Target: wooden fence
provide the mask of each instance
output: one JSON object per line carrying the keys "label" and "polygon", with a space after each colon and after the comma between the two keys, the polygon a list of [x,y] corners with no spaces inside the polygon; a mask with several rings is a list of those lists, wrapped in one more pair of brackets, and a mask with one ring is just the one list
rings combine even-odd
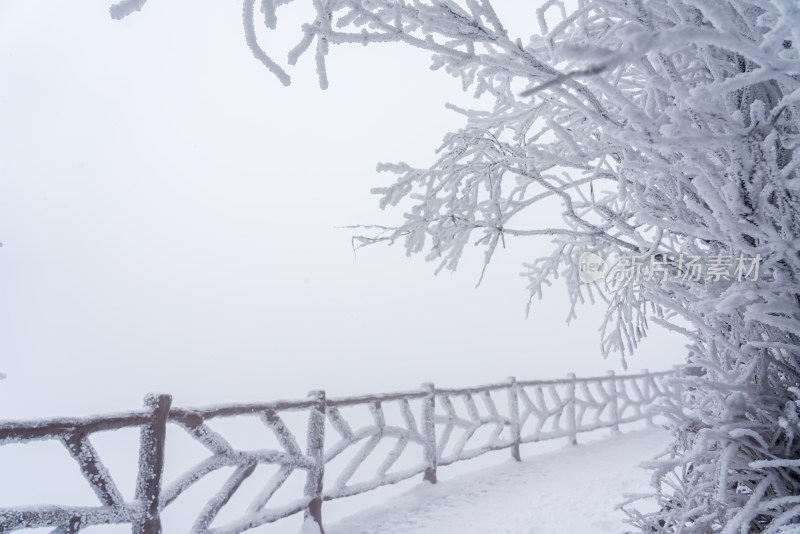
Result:
{"label": "wooden fence", "polygon": [[[593,377],[546,381],[516,381],[513,377],[504,382],[460,389],[440,389],[426,383],[418,390],[347,398],[327,399],[324,391],[312,392],[306,400],[191,408],[172,408],[170,395],[149,395],[142,411],[85,418],[0,423],[0,445],[41,440],[60,440],[78,466],[101,503],[93,507],[40,506],[25,508],[3,508],[0,503],[0,533],[30,528],[51,527],[53,534],[73,534],[90,525],[130,523],[134,534],[160,534],[162,511],[206,475],[225,467],[234,467],[233,473],[201,510],[191,529],[192,534],[235,534],[301,512],[322,531],[322,502],[361,493],[422,474],[425,481],[436,483],[437,468],[492,451],[509,448],[513,459],[520,460],[520,444],[558,438],[577,443],[577,434],[602,428],[619,429],[619,425],[652,417],[647,409],[658,397],[668,394],[670,372],[644,373],[634,375]],[[93,433],[134,427],[140,429],[139,467],[134,501],[126,502],[90,440]],[[239,450],[207,424],[211,419],[256,416],[271,430],[280,446],[274,449]],[[211,455],[167,484],[162,481],[168,423],[180,428],[209,451]],[[223,525],[214,525],[216,516],[259,465],[274,465],[278,470],[254,497],[245,514]],[[304,494],[289,504],[267,507],[275,493],[296,469],[305,472]],[[370,478],[357,482],[351,481],[355,472],[384,439],[395,443]],[[285,421],[288,413],[300,411],[307,415],[305,451]],[[347,407],[368,407],[371,423],[354,428],[342,413]],[[326,466],[346,451],[353,454],[335,478],[326,474]],[[392,469],[408,446],[418,448],[416,465]],[[402,423],[387,424],[385,409],[393,404],[402,416]],[[419,423],[411,403],[418,404]]]}

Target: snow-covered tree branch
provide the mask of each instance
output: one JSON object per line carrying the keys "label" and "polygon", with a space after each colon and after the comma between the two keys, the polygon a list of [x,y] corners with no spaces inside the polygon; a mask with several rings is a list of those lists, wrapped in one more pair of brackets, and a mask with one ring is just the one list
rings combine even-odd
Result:
{"label": "snow-covered tree branch", "polygon": [[[491,109],[453,109],[465,116],[465,127],[446,136],[437,160],[425,168],[383,163],[377,170],[396,176],[392,184],[375,189],[382,208],[405,207],[398,224],[358,238],[360,244],[402,241],[409,253],[423,253],[442,268],[455,269],[468,242],[483,245],[486,265],[507,237],[553,236],[553,252],[526,265],[531,295],[537,297],[556,275],[567,278],[573,306],[587,298],[608,300],[602,340],[605,352],[631,353],[651,320],[685,333],[691,344],[690,375],[682,380],[687,394],[660,407],[675,425],[676,441],[672,456],[657,466],[655,483],[659,512],[646,514],[630,510],[632,522],[646,532],[775,532],[800,521],[800,226],[798,138],[800,122],[800,4],[792,0],[579,0],[575,6],[548,0],[537,10],[538,25],[524,41],[509,34],[488,0],[311,0],[314,12],[287,61],[293,65],[302,54],[314,53],[321,87],[329,85],[325,59],[333,45],[396,42],[430,51],[433,69],[445,69],[476,96],[491,99]],[[609,259],[633,256],[650,271],[648,277],[615,278],[609,292],[578,281],[579,256],[587,251]],[[287,72],[259,43],[254,21],[276,29],[283,0],[244,0],[245,38],[255,56],[285,84],[291,81]],[[758,258],[758,276],[688,276],[684,255],[737,265],[747,258]],[[533,223],[538,208],[554,201],[561,206],[563,217],[544,226]],[[142,8],[144,0],[124,1],[111,8],[116,18]]]}

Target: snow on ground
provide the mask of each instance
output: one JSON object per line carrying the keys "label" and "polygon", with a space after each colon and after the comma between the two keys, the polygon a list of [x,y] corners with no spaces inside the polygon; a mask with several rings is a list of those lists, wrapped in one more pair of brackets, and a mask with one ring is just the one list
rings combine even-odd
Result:
{"label": "snow on ground", "polygon": [[625,531],[624,514],[614,508],[627,494],[647,492],[650,472],[638,467],[641,462],[649,460],[665,448],[671,438],[665,430],[654,427],[612,436],[602,440],[565,448],[544,454],[524,457],[521,463],[510,461],[501,465],[440,482],[436,485],[422,484],[387,503],[349,517],[326,527],[326,534],[525,534],[556,533],[605,534]]}

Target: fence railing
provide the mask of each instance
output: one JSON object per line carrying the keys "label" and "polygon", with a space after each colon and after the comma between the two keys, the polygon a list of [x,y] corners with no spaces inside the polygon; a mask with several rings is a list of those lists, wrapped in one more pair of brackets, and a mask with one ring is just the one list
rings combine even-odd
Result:
{"label": "fence railing", "polygon": [[[41,440],[59,440],[77,463],[100,503],[93,507],[44,506],[0,509],[0,533],[50,526],[55,534],[75,534],[85,527],[103,524],[131,524],[133,534],[157,534],[161,532],[161,513],[203,477],[228,466],[235,470],[198,513],[190,532],[194,534],[235,534],[301,512],[322,531],[322,502],[362,493],[422,474],[425,481],[436,483],[437,468],[497,450],[509,449],[514,459],[520,460],[520,444],[559,438],[576,444],[577,434],[653,417],[647,408],[659,397],[669,393],[665,380],[672,372],[644,373],[632,375],[577,378],[573,374],[563,380],[518,381],[512,378],[500,383],[457,389],[440,389],[425,383],[420,390],[345,398],[327,399],[324,391],[312,392],[306,400],[193,408],[172,408],[170,395],[149,395],[142,411],[85,418],[0,423],[0,445]],[[127,503],[89,439],[94,433],[135,427],[140,429],[139,466],[134,500]],[[210,420],[255,415],[274,435],[278,446],[273,449],[243,450],[236,447],[208,424]],[[167,483],[163,480],[167,426],[173,424],[208,450],[210,455]],[[213,525],[219,513],[260,465],[268,464],[278,469],[253,497],[245,512],[223,525]],[[296,470],[306,473],[303,495],[288,503],[267,507],[276,492]],[[355,480],[353,476],[369,456],[387,439],[395,443],[367,479]],[[298,444],[298,432],[291,430],[285,420],[292,411],[306,413],[305,449]],[[368,408],[368,422],[355,428],[344,412],[353,407]],[[335,475],[325,468],[347,451],[351,457]],[[408,448],[418,448],[411,465],[395,466]],[[395,422],[387,422],[387,406],[400,413]]]}

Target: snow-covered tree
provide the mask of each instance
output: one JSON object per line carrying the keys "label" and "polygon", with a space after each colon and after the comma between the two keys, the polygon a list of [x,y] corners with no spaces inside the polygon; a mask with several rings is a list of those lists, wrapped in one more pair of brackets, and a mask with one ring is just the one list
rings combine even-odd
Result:
{"label": "snow-covered tree", "polygon": [[[455,269],[467,243],[484,245],[486,265],[508,237],[552,236],[552,252],[525,265],[532,298],[557,276],[566,278],[573,305],[598,298],[609,303],[601,342],[606,353],[630,354],[652,321],[683,332],[690,341],[689,369],[680,382],[685,393],[660,406],[675,430],[674,450],[659,464],[654,478],[656,513],[629,511],[631,522],[645,532],[788,532],[800,522],[800,227],[798,134],[800,123],[800,4],[795,0],[578,0],[574,6],[550,0],[531,10],[531,34],[523,40],[510,35],[488,0],[312,0],[313,12],[287,62],[291,64],[310,49],[314,53],[321,87],[327,87],[326,58],[332,45],[396,42],[431,51],[433,69],[445,69],[478,97],[490,98],[489,108],[469,110],[451,107],[465,116],[465,127],[446,136],[437,160],[424,169],[400,163],[378,166],[397,177],[390,185],[376,189],[382,208],[403,207],[398,224],[359,238],[359,243],[402,242],[409,253],[423,253],[442,268]],[[259,43],[256,19],[275,29],[278,8],[292,0],[244,0],[244,29],[251,52],[286,85],[291,77]],[[579,256],[589,251],[618,264],[607,289],[579,282]],[[562,207],[563,219],[541,226],[536,217],[542,206],[556,202]],[[143,6],[144,0],[128,0],[111,7],[118,19]]]}

